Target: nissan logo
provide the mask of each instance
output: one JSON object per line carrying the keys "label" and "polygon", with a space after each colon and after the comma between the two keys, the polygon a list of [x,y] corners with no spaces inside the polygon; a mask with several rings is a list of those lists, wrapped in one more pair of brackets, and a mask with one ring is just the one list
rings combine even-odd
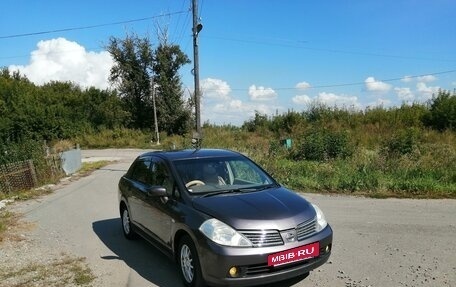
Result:
{"label": "nissan logo", "polygon": [[290,231],[286,231],[282,233],[282,235],[283,239],[287,242],[294,242],[296,239],[296,234],[295,230],[288,230]]}

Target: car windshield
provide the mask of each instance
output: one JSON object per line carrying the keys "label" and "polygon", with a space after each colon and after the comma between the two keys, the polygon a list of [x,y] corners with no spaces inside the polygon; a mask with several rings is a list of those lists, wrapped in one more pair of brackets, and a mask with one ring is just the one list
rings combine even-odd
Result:
{"label": "car windshield", "polygon": [[203,193],[239,191],[254,191],[263,189],[276,182],[255,164],[246,158],[242,157],[213,157],[211,158],[205,158],[178,160],[174,162],[178,175],[183,181],[189,192],[201,194]]}

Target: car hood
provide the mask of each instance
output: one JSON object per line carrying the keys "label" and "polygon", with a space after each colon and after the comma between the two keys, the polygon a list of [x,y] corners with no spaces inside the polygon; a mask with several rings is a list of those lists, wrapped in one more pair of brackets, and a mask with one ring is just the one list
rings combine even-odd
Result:
{"label": "car hood", "polygon": [[314,218],[317,214],[309,202],[297,194],[282,187],[255,192],[245,193],[234,193],[194,198],[193,203],[195,208],[211,216],[220,220],[236,229],[275,229],[282,230],[291,228],[295,228],[298,224]]}

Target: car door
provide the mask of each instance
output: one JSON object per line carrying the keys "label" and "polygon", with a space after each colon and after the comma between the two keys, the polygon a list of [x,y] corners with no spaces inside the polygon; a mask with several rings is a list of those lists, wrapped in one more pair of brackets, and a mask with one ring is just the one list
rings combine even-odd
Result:
{"label": "car door", "polygon": [[146,212],[147,208],[146,202],[147,194],[147,190],[148,186],[152,183],[152,175],[150,171],[151,161],[150,157],[145,157],[139,159],[135,161],[132,171],[129,177],[127,186],[128,190],[128,200],[130,207],[131,221],[141,228],[145,229],[145,222],[147,222]]}
{"label": "car door", "polygon": [[146,205],[145,214],[146,219],[144,224],[148,230],[152,233],[151,235],[166,245],[170,245],[173,226],[178,213],[177,206],[178,193],[174,179],[168,168],[163,160],[157,157],[153,157],[151,163],[150,170],[152,174],[152,185],[166,188],[168,196],[166,197],[159,197],[149,196],[145,198]]}

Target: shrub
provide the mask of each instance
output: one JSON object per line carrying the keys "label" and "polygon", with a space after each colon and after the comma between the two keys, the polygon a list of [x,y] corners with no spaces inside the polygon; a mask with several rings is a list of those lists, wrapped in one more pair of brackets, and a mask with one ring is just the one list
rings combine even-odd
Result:
{"label": "shrub", "polygon": [[34,160],[35,164],[44,162],[44,147],[39,142],[29,139],[25,139],[18,143],[14,143],[10,142],[4,143],[0,142],[0,164],[5,164],[17,162],[31,159]]}
{"label": "shrub", "polygon": [[423,120],[425,125],[441,131],[448,129],[456,131],[456,93],[451,94],[447,91],[439,91],[437,97],[433,98],[430,107],[429,113],[425,116]]}
{"label": "shrub", "polygon": [[337,132],[326,130],[312,130],[306,135],[304,137],[303,141],[294,154],[294,160],[304,160],[324,161],[329,159],[342,158],[347,158],[353,153],[353,149],[349,141],[348,132]]}
{"label": "shrub", "polygon": [[324,140],[325,135],[321,132],[317,131],[313,131],[306,135],[305,134],[303,141],[298,150],[295,156],[295,159],[300,160],[306,159],[307,160],[312,160],[321,161],[326,159],[325,150],[325,138]]}
{"label": "shrub", "polygon": [[404,130],[398,132],[384,142],[382,147],[387,156],[393,157],[398,155],[402,155],[411,154],[418,146],[420,135],[420,130],[413,128],[408,129]]}

